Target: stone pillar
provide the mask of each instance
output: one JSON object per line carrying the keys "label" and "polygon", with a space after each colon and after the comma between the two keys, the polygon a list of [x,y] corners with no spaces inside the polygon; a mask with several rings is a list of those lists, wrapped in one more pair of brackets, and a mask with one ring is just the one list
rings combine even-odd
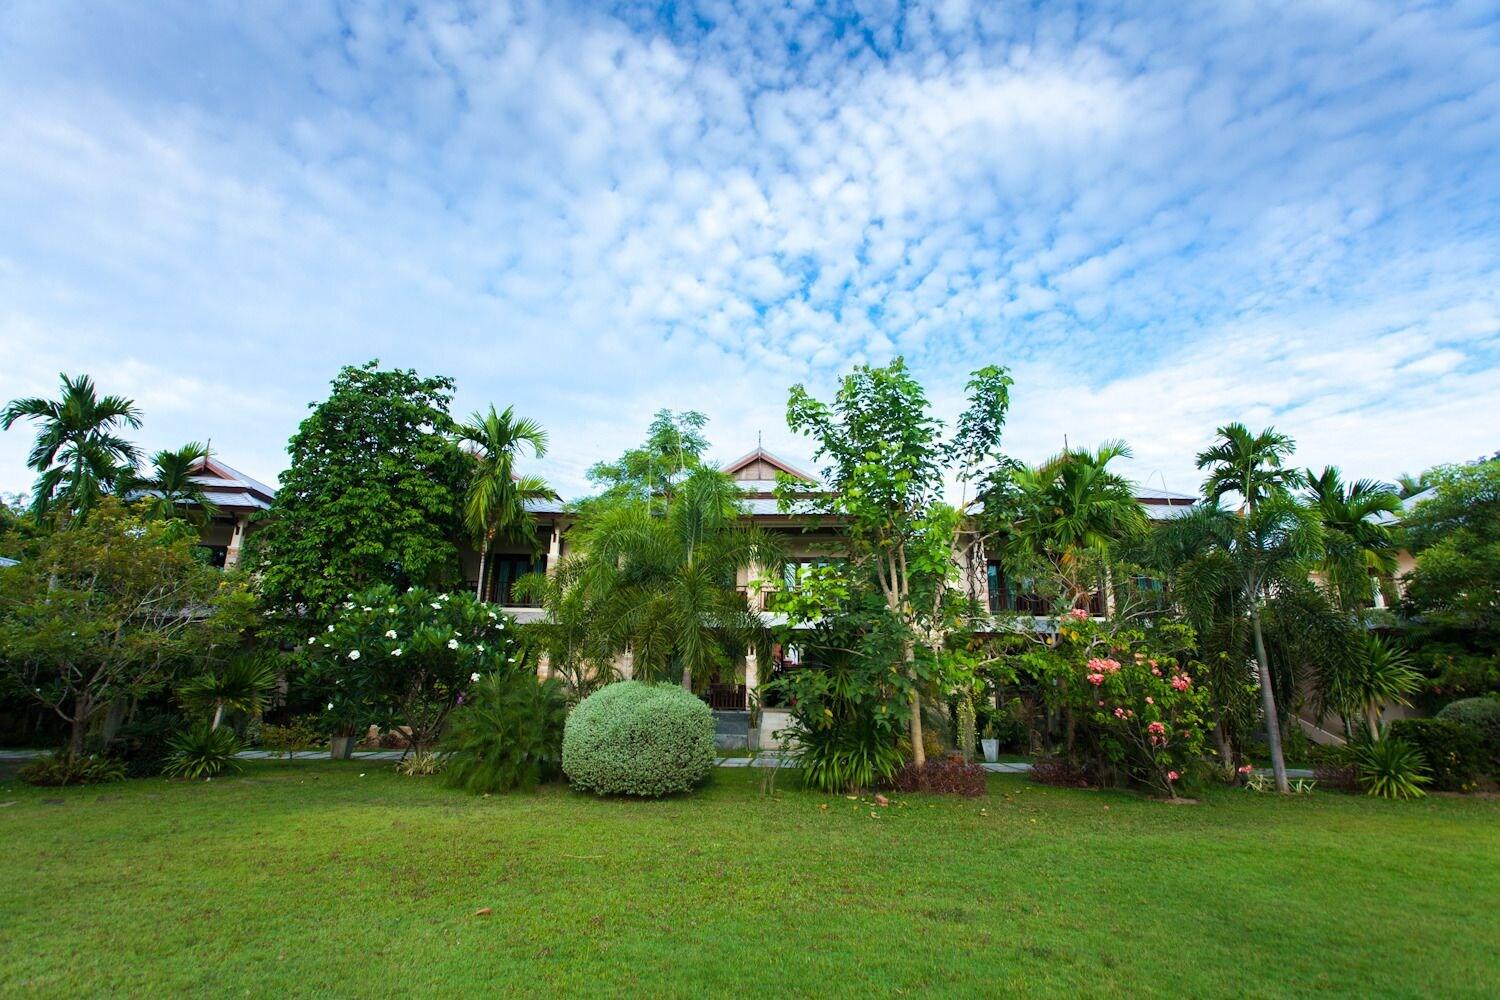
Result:
{"label": "stone pillar", "polygon": [[241,549],[244,539],[245,532],[248,526],[248,515],[238,515],[235,519],[225,557],[225,569],[234,569],[240,561]]}
{"label": "stone pillar", "polygon": [[548,577],[554,574],[561,557],[561,532],[559,524],[553,523],[549,543],[545,572]]}
{"label": "stone pillar", "polygon": [[633,679],[633,653],[628,650],[621,655],[617,663],[620,673],[622,680],[629,680]]}
{"label": "stone pillar", "polygon": [[746,709],[754,706],[757,701],[759,684],[758,657],[754,649],[746,653],[745,662]]}

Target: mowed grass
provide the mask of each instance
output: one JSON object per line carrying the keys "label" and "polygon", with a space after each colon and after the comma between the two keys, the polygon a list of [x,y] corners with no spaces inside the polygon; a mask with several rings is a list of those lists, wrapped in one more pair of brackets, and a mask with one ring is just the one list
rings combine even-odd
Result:
{"label": "mowed grass", "polygon": [[447,996],[593,994],[658,996],[907,995],[1287,995],[1496,996],[1500,984],[1500,802],[1446,797],[1396,804],[1330,793],[1285,800],[1225,790],[1196,805],[1168,805],[1120,793],[1053,790],[997,775],[983,800],[894,796],[891,808],[801,791],[784,774],[774,798],[761,795],[758,772],[722,768],[699,794],[660,802],[597,800],[558,786],[535,793],[472,799],[432,780],[396,776],[388,763],[257,762],[240,776],[198,785],[159,780],[63,791],[0,785],[0,991],[10,995]]}

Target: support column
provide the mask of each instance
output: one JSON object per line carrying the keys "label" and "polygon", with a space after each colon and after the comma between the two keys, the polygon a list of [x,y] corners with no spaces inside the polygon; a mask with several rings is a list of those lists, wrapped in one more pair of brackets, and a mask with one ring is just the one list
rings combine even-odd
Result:
{"label": "support column", "polygon": [[552,527],[549,543],[545,573],[549,577],[553,575],[561,558],[561,532],[559,524],[555,523]]}
{"label": "support column", "polygon": [[244,536],[248,525],[248,515],[238,515],[235,519],[225,557],[225,569],[234,569],[239,563]]}

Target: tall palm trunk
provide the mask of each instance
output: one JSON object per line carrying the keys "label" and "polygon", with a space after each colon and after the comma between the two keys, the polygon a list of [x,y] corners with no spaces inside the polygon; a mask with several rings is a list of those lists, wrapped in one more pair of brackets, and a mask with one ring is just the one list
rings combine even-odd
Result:
{"label": "tall palm trunk", "polygon": [[476,599],[482,602],[485,598],[486,573],[488,552],[492,542],[492,536],[487,532],[483,541],[480,554],[479,577],[476,589]]}
{"label": "tall palm trunk", "polygon": [[904,645],[903,654],[908,674],[913,686],[910,693],[910,737],[912,745],[913,761],[917,767],[922,767],[926,761],[925,748],[923,742],[923,726],[921,716],[921,703],[920,694],[916,687],[917,682],[914,644],[908,640]]}
{"label": "tall palm trunk", "polygon": [[689,666],[684,666],[682,673],[681,682],[683,688],[690,693],[692,692],[692,668]]}
{"label": "tall palm trunk", "polygon": [[1259,606],[1255,605],[1252,610],[1252,621],[1258,673],[1273,771],[1278,792],[1285,794],[1290,792],[1281,740],[1279,718],[1272,686],[1268,657],[1264,640]]}
{"label": "tall palm trunk", "polygon": [[1367,719],[1371,740],[1376,741],[1380,740],[1379,717],[1380,708],[1378,704],[1372,704],[1367,711]]}
{"label": "tall palm trunk", "polygon": [[220,726],[224,713],[224,703],[221,701],[216,704],[211,726],[211,730],[216,730]]}

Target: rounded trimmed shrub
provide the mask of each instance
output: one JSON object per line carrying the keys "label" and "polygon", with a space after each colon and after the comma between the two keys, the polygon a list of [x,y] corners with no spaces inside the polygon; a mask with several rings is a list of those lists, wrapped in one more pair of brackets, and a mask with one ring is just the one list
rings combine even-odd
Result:
{"label": "rounded trimmed shrub", "polygon": [[1456,723],[1474,732],[1480,741],[1481,750],[1488,759],[1489,766],[1492,772],[1500,772],[1500,699],[1489,697],[1478,697],[1458,700],[1443,707],[1437,714],[1436,718]]}
{"label": "rounded trimmed shrub", "polygon": [[607,686],[581,701],[566,720],[562,750],[562,768],[575,787],[601,795],[629,795],[656,797],[690,790],[701,782],[715,765],[714,718],[706,703],[678,685],[627,681]]}

